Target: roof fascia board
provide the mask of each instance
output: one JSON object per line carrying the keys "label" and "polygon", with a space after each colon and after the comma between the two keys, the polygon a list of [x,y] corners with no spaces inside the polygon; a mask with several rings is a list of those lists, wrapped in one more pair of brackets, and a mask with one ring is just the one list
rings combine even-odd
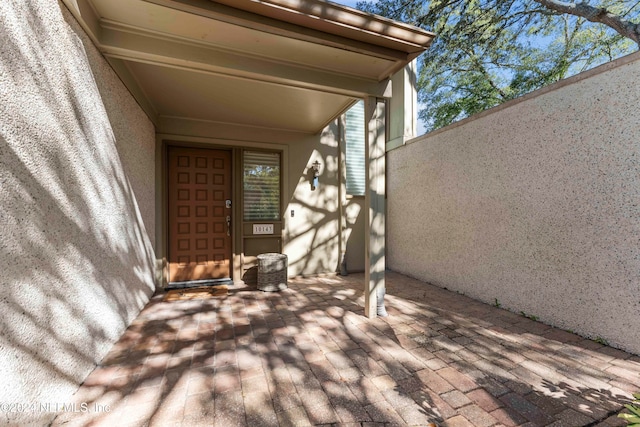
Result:
{"label": "roof fascia board", "polygon": [[[384,39],[395,40],[404,44],[417,46],[423,49],[433,40],[434,34],[414,26],[398,22],[387,18],[323,0],[207,0],[218,3],[222,3],[239,9],[248,10],[261,15],[273,17],[282,20],[303,20],[301,25],[311,28],[328,28],[324,24],[333,24],[335,28],[350,29],[356,39],[364,33],[374,34]],[[296,15],[300,15],[298,19],[292,17]]]}
{"label": "roof fascia board", "polygon": [[184,41],[136,29],[130,29],[114,23],[103,23],[101,50],[105,56],[131,61],[203,72],[237,78],[242,78],[355,97],[374,96],[385,97],[389,96],[387,80],[366,79],[334,72],[298,66],[212,48],[202,44]]}
{"label": "roof fascia board", "polygon": [[[373,44],[371,40],[380,41],[380,37],[372,37],[368,40],[360,40],[338,34],[332,34],[315,28],[288,22],[267,16],[254,13],[239,9],[234,2],[232,7],[207,0],[143,0],[145,2],[243,27],[285,37],[324,45],[377,57],[382,59],[406,61],[407,55],[407,45],[390,38],[386,44]],[[409,51],[425,51],[422,47],[414,44]],[[358,32],[366,32],[366,30],[358,30]]]}

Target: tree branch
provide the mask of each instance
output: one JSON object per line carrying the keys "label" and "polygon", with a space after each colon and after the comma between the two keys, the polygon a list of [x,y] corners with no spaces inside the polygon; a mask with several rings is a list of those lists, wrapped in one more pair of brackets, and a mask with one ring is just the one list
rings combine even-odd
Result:
{"label": "tree branch", "polygon": [[498,86],[484,66],[481,60],[476,56],[475,52],[463,49],[468,56],[469,59],[475,67],[475,70],[484,76],[486,80],[493,89],[498,93],[501,98],[505,101],[509,99],[506,93]]}
{"label": "tree branch", "polygon": [[610,27],[620,34],[633,40],[640,46],[640,25],[621,18],[621,17],[612,13],[605,8],[601,8],[590,6],[586,2],[574,3],[569,3],[558,0],[533,0],[550,9],[561,13],[565,13],[584,18],[592,22],[601,23]]}

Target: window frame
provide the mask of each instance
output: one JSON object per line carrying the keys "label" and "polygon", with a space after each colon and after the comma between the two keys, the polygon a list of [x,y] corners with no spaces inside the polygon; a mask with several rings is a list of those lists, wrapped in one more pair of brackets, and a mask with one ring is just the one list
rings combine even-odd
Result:
{"label": "window frame", "polygon": [[[242,201],[242,221],[250,223],[255,222],[277,222],[282,221],[283,209],[282,210],[283,180],[283,172],[282,161],[283,157],[282,152],[274,150],[263,150],[250,148],[252,149],[243,149],[241,155],[241,172],[242,182],[241,186],[242,194],[241,193]],[[247,215],[248,209],[254,202],[247,201],[246,174],[247,154],[253,153],[256,157],[263,156],[273,156],[277,157],[277,186],[273,187],[278,190],[278,198],[277,203],[274,205],[277,209],[277,214],[267,217],[258,217],[251,215]]]}

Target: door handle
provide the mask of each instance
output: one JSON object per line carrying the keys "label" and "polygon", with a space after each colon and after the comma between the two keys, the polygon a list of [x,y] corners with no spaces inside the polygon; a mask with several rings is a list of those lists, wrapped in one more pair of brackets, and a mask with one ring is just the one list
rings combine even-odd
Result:
{"label": "door handle", "polygon": [[231,218],[230,216],[226,216],[227,231],[227,235],[230,236],[230,230]]}

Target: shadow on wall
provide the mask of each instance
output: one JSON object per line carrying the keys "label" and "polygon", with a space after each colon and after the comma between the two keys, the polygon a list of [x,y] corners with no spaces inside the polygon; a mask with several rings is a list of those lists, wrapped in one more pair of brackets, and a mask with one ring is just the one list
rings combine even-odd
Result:
{"label": "shadow on wall", "polygon": [[344,208],[345,218],[345,228],[344,233],[346,253],[345,256],[345,264],[346,268],[349,273],[356,272],[363,272],[365,268],[365,249],[364,245],[365,237],[364,206],[364,197],[353,197],[347,200]]}
{"label": "shadow on wall", "polygon": [[[289,256],[289,270],[291,275],[298,275],[339,272],[341,260],[340,248],[341,230],[339,148],[338,138],[339,128],[336,120],[324,129],[319,138],[292,146],[290,153],[291,158],[290,171],[292,194],[285,212],[287,246],[285,250]],[[313,189],[313,171],[312,166],[315,161],[320,162],[320,167],[317,188]],[[354,220],[359,220],[357,211]],[[348,238],[351,233],[345,233]]]}
{"label": "shadow on wall", "polygon": [[[0,401],[35,403],[68,398],[136,315],[154,291],[153,277],[154,255],[141,213],[123,166],[125,159],[117,149],[117,139],[127,137],[120,132],[116,137],[95,80],[112,76],[94,76],[82,42],[65,21],[57,3],[34,5],[9,3],[0,4],[0,70],[2,89],[0,93],[0,227],[0,270],[2,274],[2,293],[0,297],[0,364],[4,386],[0,391]],[[52,413],[17,414],[4,412],[3,417],[21,416],[20,423],[43,423]],[[148,160],[153,168],[153,157]]]}

